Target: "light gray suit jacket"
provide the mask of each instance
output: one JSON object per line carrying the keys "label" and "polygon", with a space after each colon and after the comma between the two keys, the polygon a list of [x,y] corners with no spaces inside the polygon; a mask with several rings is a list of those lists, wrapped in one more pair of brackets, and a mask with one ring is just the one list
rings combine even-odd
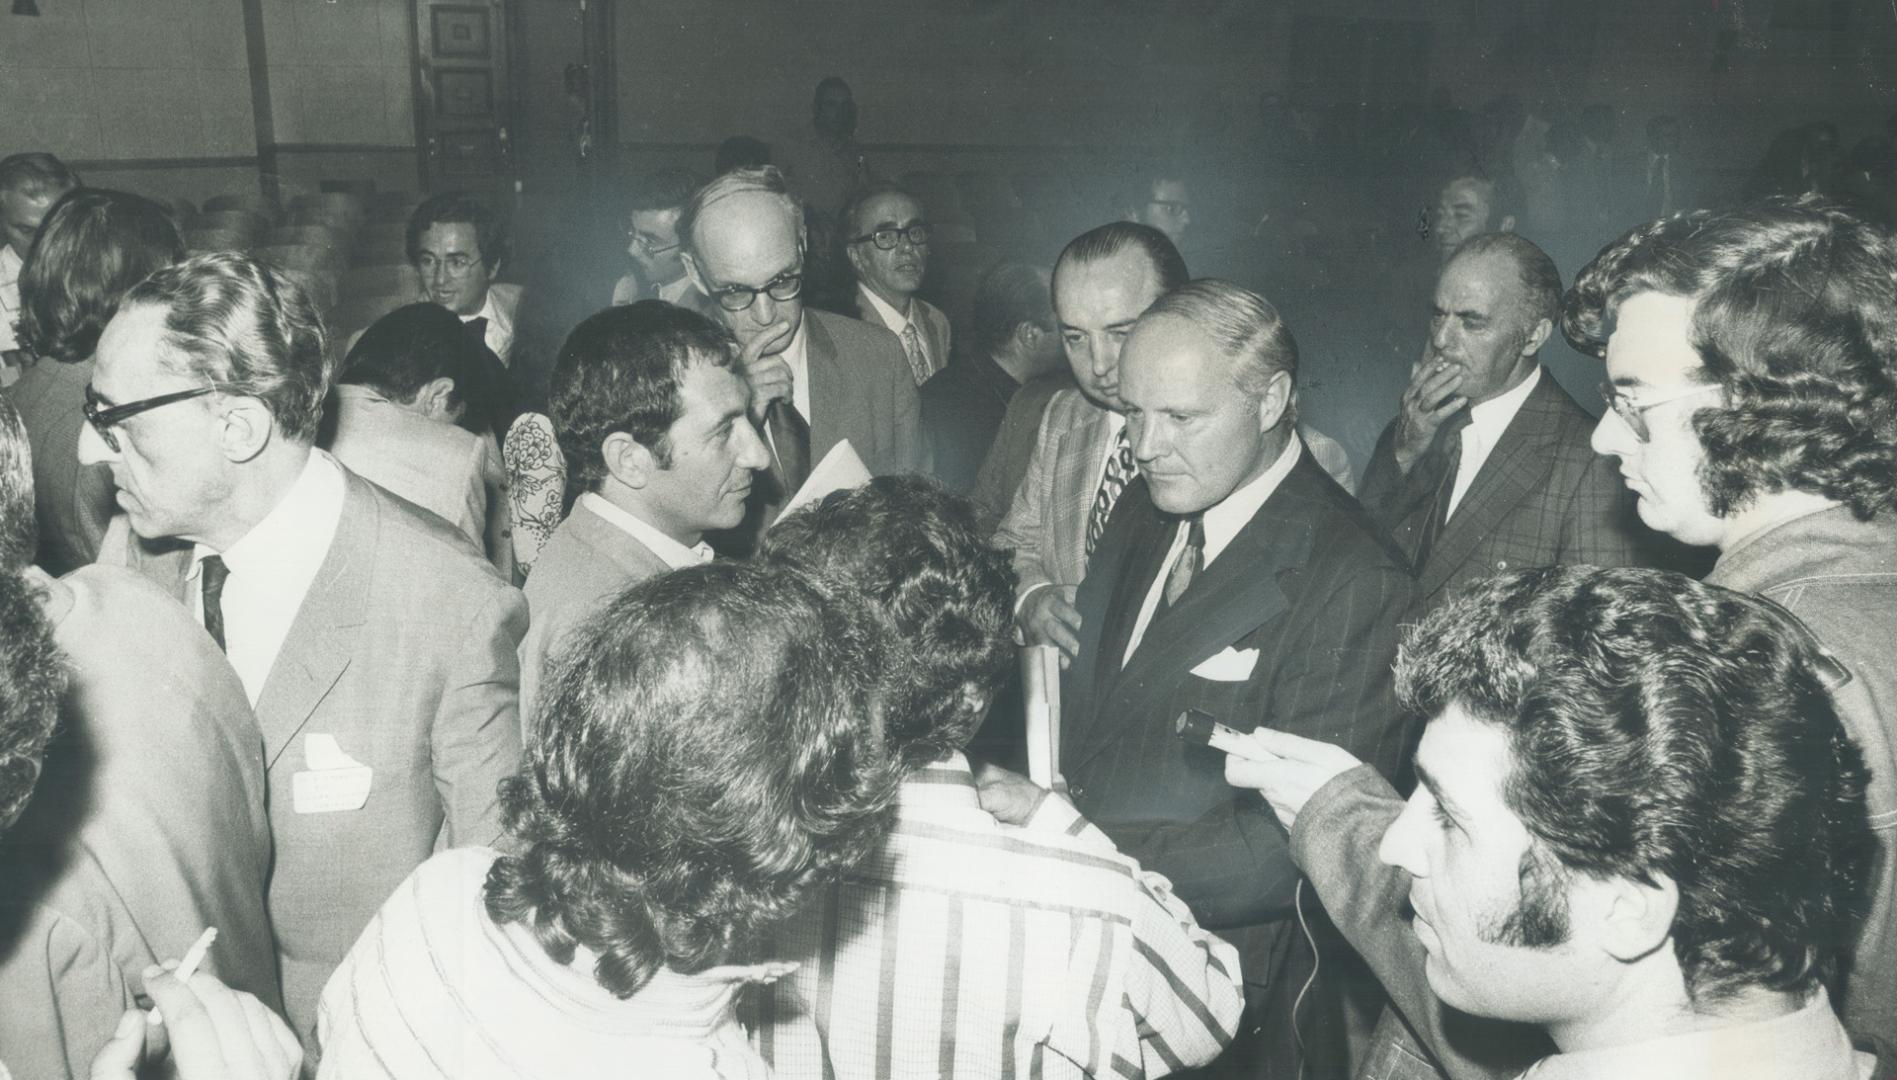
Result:
{"label": "light gray suit jacket", "polygon": [[1013,563],[1019,579],[1017,597],[1043,584],[1077,586],[1085,575],[1087,522],[1111,441],[1110,413],[1092,404],[1076,388],[1057,392],[1047,405],[1025,476],[993,540],[997,547],[1013,549]]}
{"label": "light gray suit jacket", "polygon": [[588,508],[584,502],[578,502],[542,548],[524,590],[532,623],[520,646],[521,712],[523,743],[546,663],[557,652],[560,638],[621,590],[637,582],[667,572],[668,565],[627,532]]}
{"label": "light gray suit jacket", "polygon": [[812,466],[838,442],[847,437],[873,475],[924,471],[927,461],[921,428],[919,395],[899,340],[884,327],[807,307],[804,312],[808,367]]}
{"label": "light gray suit jacket", "polygon": [[[528,621],[525,599],[446,524],[346,471],[346,496],[337,531],[258,697],[254,711],[263,735],[270,823],[276,849],[268,905],[278,942],[287,1019],[306,1040],[314,1028],[317,1001],[324,983],[391,891],[440,846],[493,844],[502,832],[495,789],[520,767],[517,651]],[[373,787],[360,809],[298,814],[295,807],[296,775],[306,770],[307,735],[331,734],[345,754],[372,769]],[[184,601],[190,547],[138,540],[121,515],[108,531],[100,561],[129,564]]]}
{"label": "light gray suit jacket", "polygon": [[352,472],[435,514],[464,534],[510,581],[517,580],[503,465],[492,439],[402,408],[368,386],[336,385],[327,406],[318,443]]}

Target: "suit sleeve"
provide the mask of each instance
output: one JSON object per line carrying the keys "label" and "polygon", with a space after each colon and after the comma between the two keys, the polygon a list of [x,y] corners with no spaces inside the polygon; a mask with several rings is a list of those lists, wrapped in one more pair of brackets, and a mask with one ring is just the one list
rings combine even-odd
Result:
{"label": "suit sleeve", "polygon": [[1043,554],[1047,531],[1042,494],[1045,489],[1047,470],[1053,468],[1049,418],[1053,411],[1051,407],[1043,414],[1033,450],[1024,475],[995,534],[993,542],[996,547],[1011,550],[1013,567],[1017,575],[1017,602],[1033,589],[1053,582],[1052,569],[1046,565]]}
{"label": "suit sleeve", "polygon": [[[1285,644],[1295,652],[1267,676],[1272,680],[1264,709],[1251,721],[1342,746],[1388,775],[1394,772],[1403,744],[1403,723],[1393,695],[1392,670],[1400,617],[1413,595],[1409,577],[1391,566],[1364,568],[1324,594],[1289,611]],[[1193,823],[1136,823],[1107,830],[1130,857],[1169,879],[1205,925],[1215,928],[1249,925],[1284,916],[1293,906],[1299,871],[1291,857],[1286,834],[1264,802],[1246,793],[1236,795]]]}
{"label": "suit sleeve", "polygon": [[1426,953],[1404,917],[1410,880],[1407,874],[1382,862],[1375,854],[1386,831],[1402,812],[1404,803],[1384,778],[1367,766],[1340,775],[1313,795],[1297,818],[1290,837],[1293,856],[1310,879],[1333,924],[1371,968],[1397,1010],[1451,1080],[1503,1080],[1517,1076],[1552,1049],[1540,1033],[1525,1026],[1473,1019],[1446,1008],[1429,986],[1425,971]]}
{"label": "suit sleeve", "polygon": [[1394,454],[1395,421],[1385,427],[1367,464],[1357,495],[1361,504],[1374,520],[1388,532],[1394,533],[1415,506],[1406,476],[1398,470]]}
{"label": "suit sleeve", "polygon": [[1657,556],[1652,538],[1640,523],[1631,498],[1618,473],[1614,459],[1590,454],[1582,469],[1562,523],[1559,565],[1587,564],[1607,567],[1651,565]]}
{"label": "suit sleeve", "polygon": [[502,835],[496,787],[520,767],[519,678],[518,650],[528,624],[526,603],[518,589],[496,587],[471,621],[448,674],[431,735],[435,782],[445,815],[445,846],[491,845]]}

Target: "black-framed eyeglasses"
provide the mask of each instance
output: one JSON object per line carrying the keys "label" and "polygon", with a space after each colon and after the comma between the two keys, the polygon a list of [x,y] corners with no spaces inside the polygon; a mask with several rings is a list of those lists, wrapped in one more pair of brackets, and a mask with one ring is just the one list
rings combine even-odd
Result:
{"label": "black-framed eyeglasses", "polygon": [[152,397],[118,405],[108,405],[89,383],[84,387],[84,401],[81,407],[85,419],[113,453],[121,453],[121,446],[112,429],[134,416],[161,407],[214,393],[218,387],[209,385]]}
{"label": "black-framed eyeglasses", "polygon": [[1619,388],[1610,383],[1601,383],[1599,389],[1607,405],[1631,430],[1640,443],[1650,442],[1651,432],[1644,415],[1652,408],[1675,401],[1711,392],[1718,392],[1722,387],[1716,384],[1695,385],[1657,398],[1637,402],[1622,393]]}
{"label": "black-framed eyeglasses", "polygon": [[628,228],[627,233],[630,243],[649,255],[660,255],[677,249],[682,246],[682,241],[678,241],[665,245],[659,245],[652,236],[635,228]]}
{"label": "black-framed eyeglasses", "polygon": [[740,285],[726,285],[713,290],[712,295],[722,309],[734,312],[745,311],[751,307],[760,293],[769,295],[774,301],[788,301],[800,295],[803,286],[804,272],[801,266],[781,273],[762,286],[756,288]]}
{"label": "black-framed eyeglasses", "polygon": [[904,228],[880,228],[866,234],[852,238],[848,243],[855,244],[871,242],[880,250],[894,250],[902,239],[907,239],[913,246],[920,247],[926,245],[932,234],[932,227],[926,223],[917,223]]}

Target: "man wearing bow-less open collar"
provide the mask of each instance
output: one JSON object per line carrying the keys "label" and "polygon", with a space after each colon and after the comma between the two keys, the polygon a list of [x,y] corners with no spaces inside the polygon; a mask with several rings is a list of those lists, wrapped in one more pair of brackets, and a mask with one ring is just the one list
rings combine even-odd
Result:
{"label": "man wearing bow-less open collar", "polygon": [[220,252],[157,273],[129,293],[101,337],[78,450],[82,460],[110,466],[121,510],[102,544],[100,562],[127,564],[156,580],[192,610],[226,654],[254,709],[263,744],[268,814],[275,851],[267,904],[277,940],[287,1017],[307,1041],[322,984],[391,890],[440,845],[487,844],[500,835],[496,785],[519,766],[516,650],[527,623],[524,600],[453,527],[363,480],[311,445],[333,368],[315,310],[299,289],[245,256]]}
{"label": "man wearing bow-less open collar", "polygon": [[[1274,308],[1258,295],[1217,280],[1198,280],[1162,296],[1138,321],[1119,356],[1119,390],[1140,475],[1117,503],[1077,595],[1081,647],[1064,685],[1060,766],[1077,806],[1129,855],[1170,880],[1201,923],[1234,941],[1242,957],[1248,1001],[1243,1028],[1214,1074],[1273,1077],[1338,1075],[1343,1067],[1322,1023],[1333,999],[1320,985],[1305,995],[1297,1036],[1292,1031],[1294,1004],[1312,966],[1295,913],[1298,873],[1289,858],[1285,834],[1260,806],[1231,798],[1218,754],[1175,737],[1175,717],[1193,707],[1243,731],[1262,723],[1330,732],[1388,768],[1396,765],[1401,734],[1389,678],[1399,612],[1411,601],[1411,581],[1398,554],[1352,498],[1316,463],[1295,431],[1296,344]],[[984,804],[1006,819],[1010,802],[1034,797],[1024,781],[991,771]]]}

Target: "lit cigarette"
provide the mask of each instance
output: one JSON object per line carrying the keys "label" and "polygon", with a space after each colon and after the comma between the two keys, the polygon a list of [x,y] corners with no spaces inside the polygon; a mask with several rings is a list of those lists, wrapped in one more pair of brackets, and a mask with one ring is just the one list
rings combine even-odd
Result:
{"label": "lit cigarette", "polygon": [[[187,982],[204,960],[212,943],[216,940],[217,930],[214,926],[205,929],[198,939],[191,945],[172,974],[180,983]],[[154,1007],[147,1016],[147,1025],[156,1026],[163,1023],[162,1013]]]}

